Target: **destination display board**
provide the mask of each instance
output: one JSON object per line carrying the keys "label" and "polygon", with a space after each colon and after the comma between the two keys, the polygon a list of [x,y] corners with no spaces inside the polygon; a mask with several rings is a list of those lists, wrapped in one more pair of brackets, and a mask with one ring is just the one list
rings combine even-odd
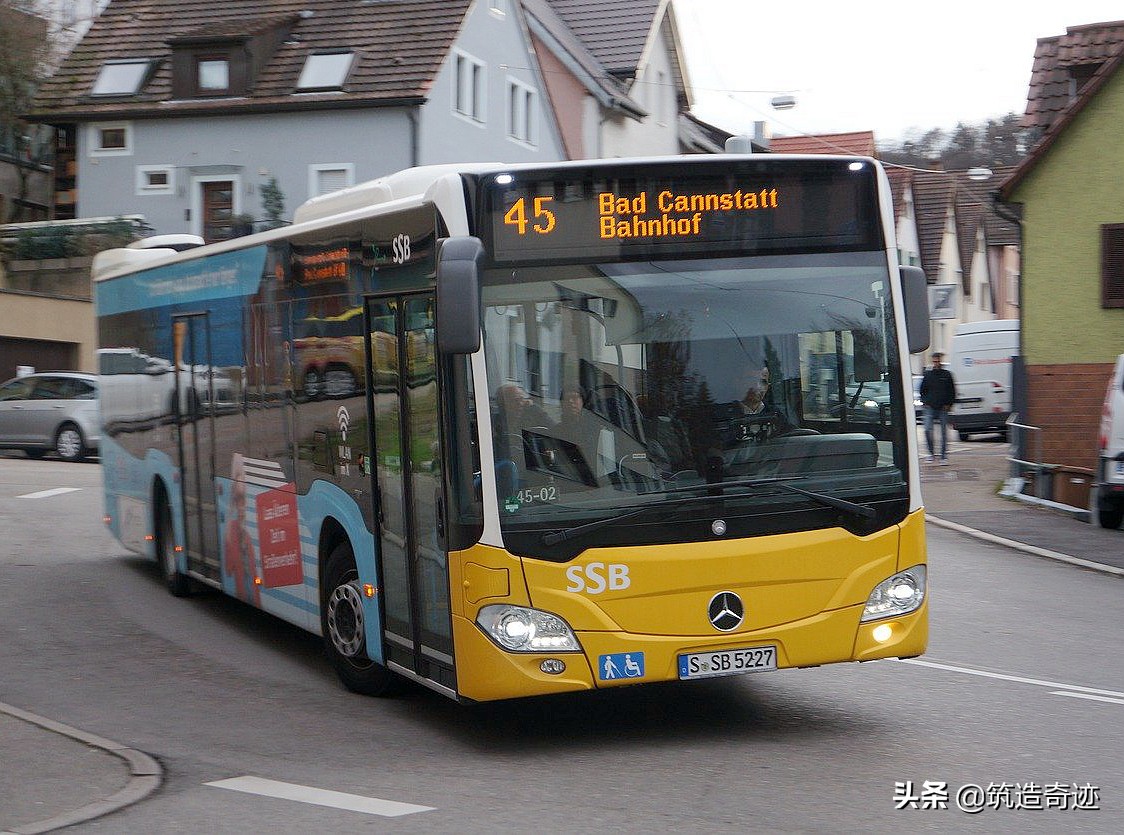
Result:
{"label": "destination display board", "polygon": [[848,251],[882,248],[875,167],[867,160],[828,158],[821,160],[745,160],[716,156],[703,163],[686,162],[603,165],[503,173],[482,179],[482,215],[478,226],[494,263],[543,263],[796,252]]}

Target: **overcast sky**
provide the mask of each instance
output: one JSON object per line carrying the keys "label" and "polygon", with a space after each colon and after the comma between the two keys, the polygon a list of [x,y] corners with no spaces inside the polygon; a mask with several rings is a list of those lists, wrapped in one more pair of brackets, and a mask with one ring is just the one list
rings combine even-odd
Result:
{"label": "overcast sky", "polygon": [[[748,0],[673,0],[681,27],[691,82],[695,92],[695,115],[734,133],[752,132],[753,121],[767,120],[774,136],[871,130],[880,144],[933,128],[952,129],[957,122],[976,123],[1024,110],[1036,39],[1064,34],[1067,27],[1124,19],[1124,4],[1117,0],[1070,0],[1056,4],[1042,0],[940,0],[930,3],[859,0],[850,4],[789,1],[765,3]],[[785,93],[797,98],[795,109],[774,111],[769,100]]]}

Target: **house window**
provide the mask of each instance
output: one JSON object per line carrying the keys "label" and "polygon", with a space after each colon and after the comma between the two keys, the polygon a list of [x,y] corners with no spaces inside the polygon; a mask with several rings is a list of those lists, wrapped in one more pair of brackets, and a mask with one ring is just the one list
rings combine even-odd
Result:
{"label": "house window", "polygon": [[312,54],[307,57],[297,84],[297,90],[330,90],[342,88],[344,82],[351,68],[354,55],[351,51],[325,54]]}
{"label": "house window", "polygon": [[132,95],[138,92],[147,77],[151,63],[149,59],[134,59],[136,60],[108,61],[102,66],[91,90],[91,96],[113,96]]}
{"label": "house window", "polygon": [[516,80],[508,78],[508,137],[529,144],[534,144],[535,138],[535,105],[536,93],[532,88]]}
{"label": "house window", "polygon": [[480,61],[464,53],[457,51],[454,55],[454,112],[480,123],[484,123],[484,83],[485,65]]}
{"label": "house window", "polygon": [[354,184],[354,164],[348,163],[337,163],[335,164],[315,164],[309,166],[309,198],[344,189]]}
{"label": "house window", "polygon": [[990,295],[987,283],[981,283],[979,289],[979,303],[982,312],[990,312]]}
{"label": "house window", "polygon": [[1101,247],[1102,261],[1101,274],[1102,282],[1101,303],[1103,308],[1124,308],[1124,224],[1103,224],[1101,228]]}
{"label": "house window", "polygon": [[90,155],[95,156],[127,155],[132,153],[132,132],[130,123],[96,123],[90,125],[89,134]]}
{"label": "house window", "polygon": [[228,57],[222,56],[200,56],[197,60],[196,82],[198,91],[208,93],[227,93],[230,88],[230,70]]}
{"label": "house window", "polygon": [[136,192],[137,196],[160,195],[167,195],[174,194],[175,189],[174,172],[174,167],[169,165],[148,165],[136,167]]}

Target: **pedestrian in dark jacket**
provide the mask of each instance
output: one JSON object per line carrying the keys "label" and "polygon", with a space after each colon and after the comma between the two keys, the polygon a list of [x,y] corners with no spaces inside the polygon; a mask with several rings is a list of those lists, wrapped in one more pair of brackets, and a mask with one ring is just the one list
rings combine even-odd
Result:
{"label": "pedestrian in dark jacket", "polygon": [[928,461],[933,462],[935,454],[933,432],[934,423],[940,423],[940,464],[948,465],[947,441],[948,415],[956,399],[956,389],[953,375],[942,365],[943,353],[935,352],[932,356],[932,367],[925,372],[919,390],[919,396],[925,408],[924,417],[924,429],[928,452]]}

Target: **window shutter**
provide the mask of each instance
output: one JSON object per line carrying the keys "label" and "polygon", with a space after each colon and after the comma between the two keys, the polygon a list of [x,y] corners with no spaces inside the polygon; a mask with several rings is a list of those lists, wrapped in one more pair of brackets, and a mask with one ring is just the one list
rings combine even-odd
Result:
{"label": "window shutter", "polygon": [[317,191],[318,195],[322,195],[342,189],[348,186],[348,172],[343,169],[323,169],[317,172]]}
{"label": "window shutter", "polygon": [[1102,308],[1124,308],[1124,224],[1105,224],[1101,226],[1102,262],[1101,276],[1102,280]]}

